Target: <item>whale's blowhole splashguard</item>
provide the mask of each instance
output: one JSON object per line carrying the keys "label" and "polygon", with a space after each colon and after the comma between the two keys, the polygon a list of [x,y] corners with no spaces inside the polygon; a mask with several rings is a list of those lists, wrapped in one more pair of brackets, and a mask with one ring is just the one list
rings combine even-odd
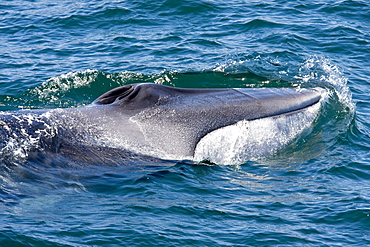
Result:
{"label": "whale's blowhole splashguard", "polygon": [[[29,131],[33,139],[32,145],[36,145],[38,137],[45,151],[61,153],[73,159],[84,154],[84,149],[88,151],[101,159],[111,160],[111,152],[104,152],[107,148],[164,159],[192,159],[197,161],[208,160],[215,163],[224,164],[242,163],[248,160],[270,155],[296,138],[312,125],[319,112],[321,95],[318,89],[283,88],[195,89],[177,88],[151,83],[127,85],[113,89],[103,94],[88,106],[66,109],[23,111],[8,113],[1,116],[2,129],[23,128],[37,128]],[[31,115],[43,125],[25,124],[25,117]],[[47,131],[41,130],[46,126],[53,131],[53,137],[48,139],[42,136]],[[71,146],[80,151],[71,152]],[[49,139],[58,146],[47,143]],[[3,131],[6,139],[7,131]],[[18,131],[24,134],[24,129]]]}

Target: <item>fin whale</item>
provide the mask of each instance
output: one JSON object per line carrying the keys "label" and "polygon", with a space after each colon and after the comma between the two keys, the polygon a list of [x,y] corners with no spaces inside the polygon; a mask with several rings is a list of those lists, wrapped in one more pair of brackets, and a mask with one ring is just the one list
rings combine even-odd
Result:
{"label": "fin whale", "polygon": [[[291,117],[298,114],[306,116],[305,111],[313,106],[318,106],[321,98],[320,91],[313,89],[281,88],[197,89],[176,88],[152,83],[142,83],[122,86],[111,90],[100,96],[89,105],[75,108],[43,110],[25,110],[14,112],[3,112],[0,116],[0,135],[2,139],[0,146],[1,152],[8,151],[12,148],[10,140],[16,140],[24,146],[60,153],[78,156],[84,155],[84,150],[92,150],[96,154],[105,147],[117,149],[159,158],[179,159],[199,157],[199,143],[211,134],[242,122],[251,122],[262,119],[277,119],[287,118],[292,121]],[[319,106],[311,117],[298,118],[299,121],[306,121],[302,126],[310,125],[317,115]],[[294,130],[296,135],[301,131]],[[225,139],[218,139],[219,143]],[[18,141],[23,138],[27,141]],[[241,152],[249,152],[248,149]]]}

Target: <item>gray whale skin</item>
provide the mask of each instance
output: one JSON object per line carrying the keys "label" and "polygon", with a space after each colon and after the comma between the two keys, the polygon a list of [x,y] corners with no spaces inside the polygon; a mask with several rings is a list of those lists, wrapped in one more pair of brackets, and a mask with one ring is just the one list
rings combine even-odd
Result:
{"label": "gray whale skin", "polygon": [[[3,143],[1,149],[9,151],[10,147],[6,140],[15,139],[24,146],[26,141],[20,142],[19,138],[28,139],[29,150],[36,147],[36,149],[81,158],[91,156],[109,159],[110,152],[106,152],[105,157],[98,151],[110,148],[122,153],[126,152],[166,159],[182,159],[198,157],[207,159],[209,154],[204,154],[207,145],[202,144],[202,148],[196,146],[213,133],[223,133],[219,131],[243,122],[250,125],[244,126],[251,134],[253,126],[261,126],[248,124],[262,119],[268,119],[275,127],[267,126],[269,130],[275,128],[276,122],[280,122],[276,130],[287,128],[281,134],[295,136],[301,133],[300,129],[312,123],[317,115],[319,107],[308,117],[307,109],[319,104],[321,97],[320,91],[313,89],[281,88],[195,89],[176,88],[152,83],[143,83],[121,86],[103,94],[89,105],[75,108],[43,110],[25,110],[13,112],[5,112],[0,117],[2,128]],[[210,146],[223,146],[229,143],[226,139],[232,132],[228,131],[225,137],[208,140]],[[301,126],[292,134],[288,132],[293,126],[284,126],[296,120],[302,122]],[[245,142],[252,138],[238,139],[238,143]],[[199,157],[199,152],[203,153],[206,157]],[[248,153],[250,149],[240,151]],[[262,144],[264,148],[269,143]],[[232,150],[231,146],[228,151]]]}

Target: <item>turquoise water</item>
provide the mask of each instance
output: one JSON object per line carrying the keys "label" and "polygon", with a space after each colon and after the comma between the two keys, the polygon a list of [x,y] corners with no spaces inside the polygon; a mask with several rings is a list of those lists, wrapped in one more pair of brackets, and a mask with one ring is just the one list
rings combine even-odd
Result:
{"label": "turquoise water", "polygon": [[111,88],[136,82],[152,82],[179,87],[213,88],[224,87],[322,87],[328,95],[310,133],[270,156],[233,165],[226,165],[184,160],[137,159],[89,164],[81,164],[63,159],[43,156],[30,157],[28,147],[22,140],[1,150],[0,183],[0,246],[365,246],[370,244],[370,154],[370,103],[368,92],[370,77],[370,4],[365,0],[316,1],[180,1],[169,0],[145,1],[140,0],[118,1],[17,1],[0,2],[0,111],[41,108],[75,107],[86,105]]}

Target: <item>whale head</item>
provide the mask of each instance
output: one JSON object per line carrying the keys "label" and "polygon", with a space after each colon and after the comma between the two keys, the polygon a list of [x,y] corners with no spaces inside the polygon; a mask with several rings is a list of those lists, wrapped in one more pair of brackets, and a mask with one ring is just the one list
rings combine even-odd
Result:
{"label": "whale head", "polygon": [[[319,103],[321,96],[319,90],[311,89],[285,88],[251,88],[199,89],[176,88],[152,83],[141,83],[122,86],[109,91],[102,95],[93,102],[93,106],[107,106],[110,112],[116,112],[116,115],[128,119],[129,123],[122,121],[126,126],[130,126],[129,131],[141,134],[136,140],[145,143],[143,150],[150,150],[150,154],[158,152],[159,156],[164,156],[172,158],[179,158],[199,156],[199,143],[203,143],[204,150],[204,138],[209,137],[211,133],[221,133],[220,130],[235,125],[244,121],[250,122],[263,119],[280,119],[284,116],[294,116],[300,114],[296,121],[306,121],[302,126],[307,126],[314,120],[317,112],[305,120],[303,116],[306,110]],[[222,140],[227,144],[226,137],[213,141]],[[295,134],[299,134],[301,130],[294,130]],[[291,125],[284,129],[294,129]],[[208,145],[217,146],[215,142]],[[244,142],[248,142],[248,138],[244,138]],[[134,136],[130,142],[135,142]],[[121,138],[125,138],[124,132]],[[248,149],[243,151],[250,152]]]}

